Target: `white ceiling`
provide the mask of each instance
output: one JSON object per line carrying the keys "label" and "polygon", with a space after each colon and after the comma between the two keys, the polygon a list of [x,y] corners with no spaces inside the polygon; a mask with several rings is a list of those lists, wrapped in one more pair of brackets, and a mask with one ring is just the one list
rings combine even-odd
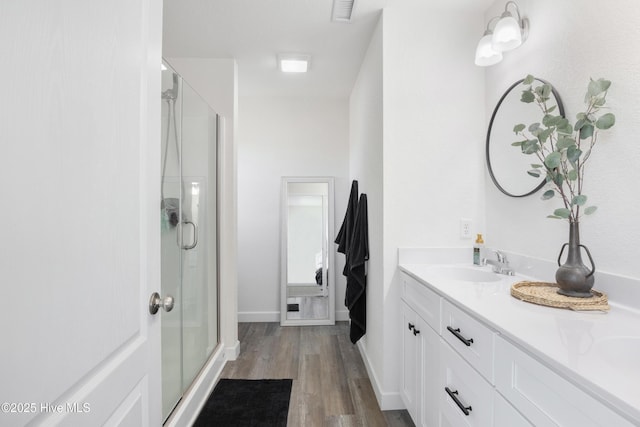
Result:
{"label": "white ceiling", "polygon": [[[382,8],[392,0],[355,0],[352,23],[331,22],[332,0],[164,0],[163,56],[168,58],[179,57],[235,58],[238,66],[238,88],[240,96],[348,96],[351,90]],[[305,74],[284,74],[278,71],[276,59],[278,53],[302,53],[311,55],[310,71]],[[472,7],[477,10],[487,6],[494,0],[423,0],[432,3]]]}

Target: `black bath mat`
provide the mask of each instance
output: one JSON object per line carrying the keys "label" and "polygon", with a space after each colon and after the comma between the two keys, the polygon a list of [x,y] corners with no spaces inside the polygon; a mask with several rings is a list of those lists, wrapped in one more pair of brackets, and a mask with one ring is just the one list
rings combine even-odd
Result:
{"label": "black bath mat", "polygon": [[262,380],[252,380],[220,379],[201,411],[193,427],[286,427],[292,383],[292,379]]}
{"label": "black bath mat", "polygon": [[287,311],[290,312],[298,312],[299,310],[299,304],[287,304]]}

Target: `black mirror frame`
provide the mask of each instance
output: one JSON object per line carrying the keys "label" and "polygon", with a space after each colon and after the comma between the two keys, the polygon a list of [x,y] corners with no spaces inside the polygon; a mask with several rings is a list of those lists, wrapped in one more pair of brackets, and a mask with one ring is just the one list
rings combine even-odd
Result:
{"label": "black mirror frame", "polygon": [[[540,190],[547,183],[543,179],[540,184],[530,191],[524,194],[513,194],[504,189],[497,180],[492,169],[490,157],[490,142],[491,132],[495,118],[499,109],[505,98],[509,95],[511,91],[522,83],[525,79],[521,79],[512,84],[504,93],[498,102],[492,114],[490,122],[488,127],[486,139],[486,161],[489,174],[496,187],[504,194],[511,197],[525,197],[533,194]],[[562,101],[554,86],[545,80],[538,78],[534,79],[544,84],[548,84],[551,86],[552,92],[557,104],[559,114],[563,117],[565,117],[565,113]]]}

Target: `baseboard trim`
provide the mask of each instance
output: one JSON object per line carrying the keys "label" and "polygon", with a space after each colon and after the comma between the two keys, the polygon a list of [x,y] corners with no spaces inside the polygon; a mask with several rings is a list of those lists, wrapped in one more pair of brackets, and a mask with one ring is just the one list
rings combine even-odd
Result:
{"label": "baseboard trim", "polygon": [[[276,312],[238,312],[238,322],[242,323],[253,322],[280,322],[280,312],[278,311]],[[345,310],[336,311],[336,321],[349,321],[349,312]]]}
{"label": "baseboard trim", "polygon": [[242,323],[253,322],[280,322],[280,311],[275,311],[273,312],[238,312],[238,322]]}
{"label": "baseboard trim", "polygon": [[337,310],[336,313],[336,321],[349,321],[349,312],[346,310]]}
{"label": "baseboard trim", "polygon": [[358,341],[357,345],[366,368],[375,395],[379,406],[382,411],[393,410],[406,409],[406,407],[399,392],[385,392],[382,387],[377,375],[373,369],[365,347],[362,341]]}
{"label": "baseboard trim", "polygon": [[206,365],[195,380],[191,386],[185,393],[181,401],[171,416],[164,425],[164,427],[188,427],[193,425],[202,407],[203,407],[212,391],[219,377],[226,362],[225,358],[226,352],[225,346],[221,346],[210,358]]}
{"label": "baseboard trim", "polygon": [[233,361],[237,359],[237,358],[240,354],[240,344],[239,340],[236,340],[234,344],[231,346],[227,346],[225,347],[223,356],[225,361]]}

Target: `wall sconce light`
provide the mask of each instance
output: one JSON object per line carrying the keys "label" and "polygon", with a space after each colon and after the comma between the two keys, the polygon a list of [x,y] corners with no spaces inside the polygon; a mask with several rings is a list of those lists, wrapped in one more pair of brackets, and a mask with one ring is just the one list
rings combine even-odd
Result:
{"label": "wall sconce light", "polygon": [[[505,9],[501,16],[493,17],[489,22],[483,36],[479,42],[476,51],[475,64],[479,66],[488,66],[496,64],[502,60],[502,52],[508,51],[516,48],[522,44],[527,38],[529,25],[527,19],[522,19],[517,4],[513,1],[508,1],[505,6]],[[517,19],[509,10],[509,6],[513,6]],[[492,31],[491,26],[497,19],[497,22]]]}

